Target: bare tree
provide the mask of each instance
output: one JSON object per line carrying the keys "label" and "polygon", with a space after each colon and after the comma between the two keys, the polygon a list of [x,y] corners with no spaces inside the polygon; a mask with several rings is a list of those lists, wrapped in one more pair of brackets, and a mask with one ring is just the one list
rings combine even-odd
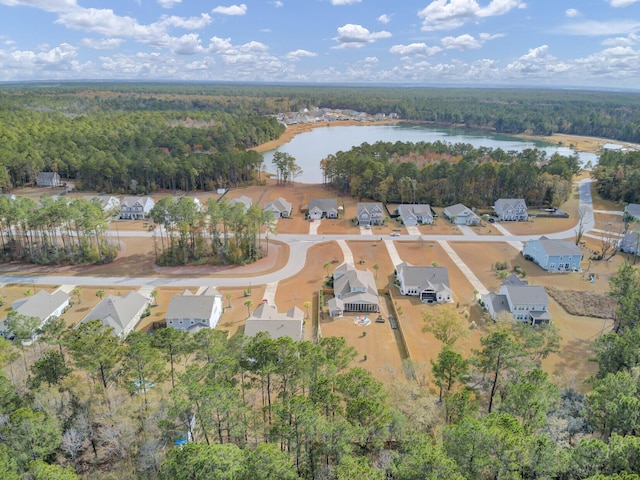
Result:
{"label": "bare tree", "polygon": [[614,257],[620,250],[622,235],[622,228],[617,231],[610,223],[605,230],[604,228],[600,234],[602,260],[607,261]]}
{"label": "bare tree", "polygon": [[583,206],[578,209],[578,222],[575,229],[575,233],[576,237],[575,244],[578,246],[580,243],[585,232],[585,228],[587,219],[587,215],[588,209]]}

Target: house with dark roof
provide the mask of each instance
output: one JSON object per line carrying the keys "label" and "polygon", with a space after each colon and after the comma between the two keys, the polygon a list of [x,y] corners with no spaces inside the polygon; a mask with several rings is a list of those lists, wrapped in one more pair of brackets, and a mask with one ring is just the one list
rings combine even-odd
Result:
{"label": "house with dark roof", "polygon": [[526,259],[533,261],[545,270],[553,272],[564,271],[580,271],[580,266],[583,256],[582,251],[576,246],[574,242],[567,240],[560,240],[550,239],[545,236],[543,236],[538,239],[530,240],[525,243],[522,253]]}
{"label": "house with dark roof", "polygon": [[640,236],[638,232],[635,231],[626,233],[620,242],[619,247],[622,252],[631,254],[640,255]]}
{"label": "house with dark roof", "polygon": [[346,312],[379,312],[379,298],[374,276],[369,270],[357,270],[354,266],[344,263],[341,266],[337,267],[333,274],[334,290],[334,297],[328,301],[330,316],[335,317],[340,317]]}
{"label": "house with dark roof", "polygon": [[435,267],[431,266],[427,267],[413,266],[406,263],[401,263],[396,268],[396,277],[399,283],[399,287],[401,295],[418,296],[423,303],[444,303],[452,301],[452,291],[449,284],[448,270],[443,267]]}
{"label": "house with dark roof", "polygon": [[318,220],[324,218],[338,218],[339,212],[337,198],[311,198],[308,209],[308,215],[310,220]]}
{"label": "house with dark roof", "polygon": [[104,325],[113,329],[114,334],[124,338],[133,330],[140,320],[150,301],[150,299],[134,291],[132,291],[123,296],[110,295],[106,297],[95,306],[77,325],[93,320],[98,320]]}
{"label": "house with dark roof", "polygon": [[278,198],[272,201],[265,204],[263,210],[265,211],[269,211],[273,213],[274,218],[290,218],[292,211],[292,204],[282,197],[278,197]]}
{"label": "house with dark roof", "polygon": [[434,214],[429,204],[400,204],[397,209],[402,223],[407,226],[416,226],[419,224],[432,224],[434,220]]}
{"label": "house with dark roof", "polygon": [[631,218],[636,221],[640,220],[640,204],[631,203],[626,206],[625,207],[624,212],[626,216]]}
{"label": "house with dark roof", "polygon": [[[28,317],[37,317],[41,322],[38,328],[42,328],[49,321],[60,316],[70,304],[70,296],[65,292],[60,289],[50,294],[44,290],[40,290],[32,296],[19,299],[13,302],[12,306],[12,310],[21,315]],[[0,322],[0,336],[10,338],[11,334],[6,326],[6,318]]]}
{"label": "house with dark roof", "polygon": [[499,221],[524,221],[528,220],[528,216],[527,207],[524,199],[498,199],[493,207],[494,211],[497,216]]}
{"label": "house with dark roof", "polygon": [[473,225],[477,225],[480,223],[480,219],[473,211],[462,204],[459,203],[451,206],[445,207],[444,212],[445,217],[452,223],[459,225],[465,225],[469,226]]}
{"label": "house with dark roof", "polygon": [[549,304],[549,299],[543,286],[533,286],[522,280],[513,274],[500,285],[498,292],[491,292],[482,296],[482,302],[484,307],[494,320],[498,319],[503,316],[511,317],[516,321],[525,322],[531,325],[536,325],[549,324],[551,317],[548,310]]}
{"label": "house with dark roof", "polygon": [[223,312],[222,295],[213,287],[208,287],[198,294],[193,293],[187,289],[181,294],[172,296],[165,316],[167,327],[190,331],[194,331],[204,328],[215,328]]}
{"label": "house with dark roof", "polygon": [[384,212],[382,203],[376,202],[359,202],[357,205],[357,224],[361,226],[382,225],[384,221]]}
{"label": "house with dark roof", "polygon": [[37,175],[36,182],[37,186],[42,187],[58,187],[61,183],[60,175],[56,172],[39,172]]}
{"label": "house with dark roof", "polygon": [[149,196],[144,196],[140,197],[134,196],[128,196],[123,198],[120,204],[120,219],[137,220],[143,220],[147,218],[155,205],[154,200]]}
{"label": "house with dark roof", "polygon": [[295,341],[301,341],[304,336],[304,313],[297,307],[292,307],[285,313],[278,312],[275,306],[269,305],[265,299],[254,311],[252,315],[247,318],[244,331],[245,335],[254,337],[261,332],[265,332],[269,334],[272,339],[288,336]]}

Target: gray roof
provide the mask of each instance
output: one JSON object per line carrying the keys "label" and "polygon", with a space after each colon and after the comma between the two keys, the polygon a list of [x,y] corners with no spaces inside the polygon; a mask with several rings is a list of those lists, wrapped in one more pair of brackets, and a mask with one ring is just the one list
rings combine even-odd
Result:
{"label": "gray roof", "polygon": [[215,306],[216,296],[221,298],[221,294],[213,287],[209,287],[199,295],[195,295],[188,290],[181,294],[172,296],[166,313],[166,319],[201,319],[207,321],[209,320]]}
{"label": "gray roof", "polygon": [[523,280],[519,278],[516,274],[512,273],[509,277],[504,280],[501,285],[508,285],[521,286],[528,285],[528,281]]}
{"label": "gray roof", "polygon": [[500,212],[512,206],[516,206],[522,204],[526,209],[526,204],[524,199],[501,198],[495,202],[494,209],[496,212]]}
{"label": "gray roof", "polygon": [[546,254],[550,256],[582,255],[582,252],[578,246],[576,246],[574,242],[569,240],[560,240],[550,239],[544,236],[542,236],[538,241]]}
{"label": "gray roof", "polygon": [[338,203],[336,198],[310,198],[309,209],[310,210],[315,207],[316,207],[325,212],[332,210],[338,210]]}
{"label": "gray roof", "polygon": [[[375,304],[379,304],[377,289],[374,276],[369,270],[357,270],[352,266],[345,263],[336,269],[334,273],[334,291],[336,296],[341,296],[343,301],[350,303],[361,302]],[[355,288],[359,289],[364,288],[363,292],[351,292]]]}
{"label": "gray roof", "polygon": [[120,201],[117,197],[102,195],[90,195],[83,197],[87,200],[92,201],[96,200],[99,202],[103,209],[114,208],[120,205]]}
{"label": "gray roof", "polygon": [[625,208],[625,212],[626,212],[636,218],[640,219],[640,204],[630,203]]}
{"label": "gray roof", "polygon": [[426,204],[402,204],[398,206],[398,211],[399,215],[403,217],[412,215],[424,217],[432,217],[433,215],[430,205]]}
{"label": "gray roof", "polygon": [[249,209],[252,206],[253,202],[251,198],[243,195],[233,199],[229,200],[229,205],[240,204],[244,205],[245,211]]}
{"label": "gray roof", "polygon": [[22,299],[16,301],[12,304],[12,308],[18,313],[30,317],[36,317],[45,320],[51,316],[54,312],[64,304],[69,301],[71,297],[63,291],[59,290],[51,294],[43,290],[39,290],[35,295]]}
{"label": "gray roof", "polygon": [[513,305],[548,305],[549,303],[548,297],[543,286],[521,285],[513,285],[509,284],[504,286],[504,290],[508,293],[510,299]]}
{"label": "gray roof", "polygon": [[37,175],[37,183],[40,184],[44,182],[45,183],[50,183],[54,181],[54,179],[59,179],[59,175],[55,172],[39,172]]}
{"label": "gray roof", "polygon": [[469,212],[473,213],[471,209],[460,203],[451,206],[445,207],[445,209],[450,216],[458,216],[468,211]]}
{"label": "gray roof", "polygon": [[131,208],[134,204],[139,203],[143,208],[148,207],[152,208],[155,202],[153,200],[150,196],[144,196],[140,197],[134,196],[125,196],[121,202],[121,206],[127,208]]}
{"label": "gray roof", "polygon": [[638,254],[640,253],[640,243],[638,238],[639,236],[638,232],[634,231],[625,234],[620,243],[620,247],[622,251],[629,252],[633,252],[635,249],[635,253]]}
{"label": "gray roof", "polygon": [[138,313],[140,313],[150,300],[133,290],[124,296],[120,296],[110,295],[105,298],[87,315],[83,319],[81,323],[93,320],[100,320],[105,326],[112,327],[116,335],[120,335],[126,330],[130,323]]}
{"label": "gray roof", "polygon": [[254,310],[253,315],[248,318],[245,325],[244,334],[250,336],[255,336],[260,332],[268,332],[273,339],[288,336],[294,340],[298,341],[302,339],[302,330],[304,317],[304,313],[297,307],[293,307],[284,313],[278,313],[275,307],[263,302]]}
{"label": "gray roof", "polygon": [[494,312],[497,317],[501,313],[506,313],[511,315],[509,308],[507,296],[503,294],[499,294],[491,292],[482,298],[486,302],[490,302],[492,306]]}
{"label": "gray roof", "polygon": [[357,205],[357,211],[358,215],[362,212],[366,211],[367,212],[371,212],[376,209],[379,209],[381,213],[385,213],[381,202],[358,202]]}
{"label": "gray roof", "polygon": [[289,213],[292,209],[292,204],[282,197],[279,197],[274,200],[265,204],[264,209],[267,210],[279,212],[285,212]]}
{"label": "gray roof", "polygon": [[402,275],[406,285],[417,286],[420,290],[424,290],[428,288],[437,291],[450,290],[450,287],[447,268],[443,267],[427,267],[411,266],[403,263],[397,266],[398,272],[402,271]]}

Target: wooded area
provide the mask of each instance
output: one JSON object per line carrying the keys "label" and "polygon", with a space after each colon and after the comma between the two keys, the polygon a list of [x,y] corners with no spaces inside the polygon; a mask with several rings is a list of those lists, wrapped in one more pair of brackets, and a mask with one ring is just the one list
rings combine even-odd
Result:
{"label": "wooded area", "polygon": [[598,191],[603,198],[619,202],[630,203],[640,203],[640,152],[636,151],[604,151],[600,157],[599,163],[593,170],[592,174],[593,178],[597,180],[597,187]]}
{"label": "wooded area", "polygon": [[244,479],[303,478],[437,479],[633,478],[622,473],[640,473],[640,382],[640,349],[637,307],[640,303],[640,274],[626,263],[611,280],[612,296],[618,303],[616,331],[595,341],[597,371],[588,394],[556,387],[540,367],[541,360],[558,349],[558,334],[552,326],[533,328],[525,324],[501,322],[488,329],[478,349],[465,359],[455,345],[465,327],[457,315],[434,319],[429,328],[443,347],[430,367],[408,361],[385,386],[356,364],[358,354],[342,338],[326,337],[316,344],[283,338],[272,340],[263,334],[253,338],[210,329],[191,333],[167,327],[151,335],[135,332],[122,341],[98,321],[87,322],[75,329],[65,329],[63,319],[47,323],[32,346],[21,344],[35,324],[28,317],[14,316],[11,327],[20,334],[15,341],[19,349],[0,339],[0,359],[6,370],[0,377],[0,475],[3,479],[36,478]]}

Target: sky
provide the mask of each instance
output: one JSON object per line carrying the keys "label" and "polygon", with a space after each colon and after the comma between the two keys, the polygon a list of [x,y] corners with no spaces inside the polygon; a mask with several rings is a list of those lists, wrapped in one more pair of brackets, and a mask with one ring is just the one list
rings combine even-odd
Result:
{"label": "sky", "polygon": [[0,81],[91,80],[284,82],[295,83],[354,83],[471,86],[498,86],[591,87],[615,90],[640,87],[640,0],[243,0],[241,4],[203,0],[0,0]]}

